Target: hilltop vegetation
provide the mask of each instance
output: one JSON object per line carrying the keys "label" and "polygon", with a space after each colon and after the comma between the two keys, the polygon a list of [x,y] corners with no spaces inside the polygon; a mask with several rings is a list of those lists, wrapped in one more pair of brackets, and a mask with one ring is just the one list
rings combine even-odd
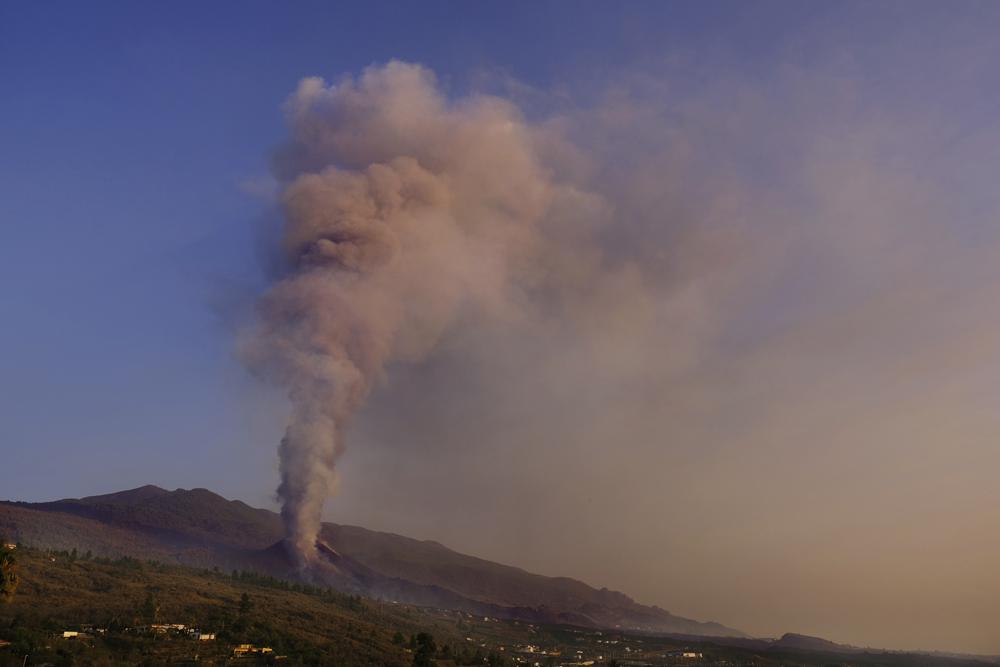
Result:
{"label": "hilltop vegetation", "polygon": [[[15,597],[0,607],[0,638],[12,643],[0,653],[0,664],[21,664],[24,655],[30,655],[29,664],[160,664],[198,660],[221,665],[229,658],[235,645],[246,643],[273,648],[273,654],[260,660],[273,662],[279,655],[287,656],[288,664],[409,665],[413,659],[394,634],[417,632],[419,614],[411,610],[382,605],[340,593],[245,572],[226,573],[145,562],[126,557],[112,561],[71,552],[49,552],[22,547],[17,550],[22,581]],[[217,634],[213,642],[155,634],[144,628],[156,623],[181,624]],[[54,638],[67,630],[84,631],[90,638],[65,640]]]}
{"label": "hilltop vegetation", "polygon": [[[11,643],[0,649],[0,667],[20,665],[27,655],[27,665],[146,665],[191,664],[374,665],[394,666],[429,665],[436,659],[446,664],[504,666],[512,663],[495,649],[518,634],[525,635],[525,627],[504,624],[496,619],[483,619],[479,628],[467,614],[383,602],[248,571],[205,570],[125,557],[111,559],[77,551],[41,550],[20,545],[16,552],[22,578],[15,596],[0,606],[0,642]],[[244,643],[272,650],[235,660],[234,648]],[[206,642],[189,636],[191,628],[216,637]],[[183,625],[185,630],[156,632],[153,625]],[[63,638],[66,631],[81,632],[79,637]],[[474,643],[466,636],[471,633],[479,639]]]}

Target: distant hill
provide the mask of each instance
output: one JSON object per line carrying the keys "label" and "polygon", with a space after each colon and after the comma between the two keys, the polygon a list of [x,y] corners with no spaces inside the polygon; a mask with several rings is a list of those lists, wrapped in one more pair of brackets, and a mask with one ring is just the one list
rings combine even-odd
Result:
{"label": "distant hill", "polygon": [[[746,637],[742,632],[711,622],[701,622],[673,615],[662,609],[639,604],[621,592],[594,588],[572,578],[544,576],[456,552],[442,545],[353,526],[324,524],[320,539],[329,545],[329,571],[323,582],[345,591],[413,604],[461,610],[482,615],[538,622],[714,637]],[[128,556],[206,568],[246,569],[289,578],[296,575],[279,544],[284,532],[278,514],[225,499],[205,489],[167,491],[153,485],[106,495],[41,503],[0,502],[0,534],[38,547],[79,551],[107,557]]]}
{"label": "distant hill", "polygon": [[794,633],[786,633],[782,637],[771,644],[771,648],[804,651],[819,651],[837,653],[849,653],[862,651],[863,649],[833,642],[822,638]]}

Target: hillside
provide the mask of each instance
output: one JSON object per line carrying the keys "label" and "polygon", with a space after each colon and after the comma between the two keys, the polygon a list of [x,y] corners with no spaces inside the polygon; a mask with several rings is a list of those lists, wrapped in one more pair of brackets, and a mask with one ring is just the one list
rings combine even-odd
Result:
{"label": "hillside", "polygon": [[[247,572],[228,573],[126,558],[112,560],[78,553],[21,547],[15,550],[21,582],[12,601],[0,604],[0,667],[31,665],[205,665],[260,664],[404,667],[413,664],[421,645],[437,646],[429,652],[439,665],[488,665],[502,667],[529,664],[548,666],[634,664],[662,667],[721,665],[732,667],[848,667],[993,667],[983,659],[970,656],[937,656],[854,649],[847,655],[840,646],[816,638],[788,635],[777,641],[661,636],[558,625],[539,625],[430,608],[384,603]],[[242,643],[272,650],[268,653],[234,660],[235,651]],[[66,638],[64,632],[79,632],[82,636]],[[162,624],[184,626],[167,630]],[[188,629],[198,630],[197,640]]]}
{"label": "hillside", "polygon": [[[64,553],[21,548],[17,550],[21,582],[12,603],[0,604],[0,637],[12,645],[0,654],[0,665],[22,664],[22,655],[29,655],[28,664],[160,664],[197,661],[206,664],[226,664],[237,644],[248,643],[270,647],[275,654],[288,656],[292,664],[407,665],[413,661],[403,646],[393,640],[394,633],[434,627],[416,610],[385,608],[349,596],[305,587],[281,587],[281,582],[126,559],[113,561]],[[146,629],[153,623],[178,624],[216,635],[212,641],[197,641],[180,632],[156,633]],[[83,632],[87,638],[60,639],[66,630]]]}
{"label": "hillside", "polygon": [[[342,590],[419,605],[465,610],[479,614],[543,623],[569,623],[585,627],[624,628],[643,631],[703,636],[743,636],[740,632],[715,623],[704,623],[676,616],[659,608],[640,605],[622,593],[592,587],[570,578],[540,576],[520,569],[457,553],[439,544],[351,526],[324,524],[321,537],[335,552],[337,574],[325,582]],[[0,532],[30,545],[55,549],[86,551],[108,558],[126,556],[204,568],[247,569],[281,577],[294,576],[290,565],[275,546],[282,538],[281,520],[275,513],[225,499],[205,489],[167,491],[152,485],[119,493],[42,503],[0,503]]]}

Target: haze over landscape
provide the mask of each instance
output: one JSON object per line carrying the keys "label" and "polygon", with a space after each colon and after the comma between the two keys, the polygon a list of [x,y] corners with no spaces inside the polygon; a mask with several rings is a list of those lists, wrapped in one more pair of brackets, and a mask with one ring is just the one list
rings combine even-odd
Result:
{"label": "haze over landscape", "polygon": [[[314,561],[317,535],[335,549],[345,586],[443,606],[589,604],[596,627],[618,613],[675,633],[697,621],[762,638],[796,632],[858,646],[1000,654],[1000,498],[994,478],[1000,466],[1000,190],[994,185],[1000,164],[1000,6],[995,3],[554,3],[495,4],[114,4],[28,3],[0,8],[0,443],[0,499],[37,503],[157,485],[136,495],[50,506],[0,506],[0,524],[68,550],[66,536],[105,535],[125,553],[202,567],[231,562],[282,574],[269,547],[284,534],[299,566]],[[575,578],[593,586],[566,603],[556,581],[534,579],[515,595],[480,590],[454,573],[471,566],[462,554],[548,576]],[[442,561],[438,578],[373,557],[378,540]],[[226,518],[224,538],[207,537],[200,519],[177,515],[193,505]],[[284,521],[192,491],[197,486],[283,514]],[[362,532],[352,526],[442,543],[441,551]],[[210,540],[204,551],[173,552],[176,536]],[[169,536],[134,537],[158,526],[140,517],[172,517]]]}

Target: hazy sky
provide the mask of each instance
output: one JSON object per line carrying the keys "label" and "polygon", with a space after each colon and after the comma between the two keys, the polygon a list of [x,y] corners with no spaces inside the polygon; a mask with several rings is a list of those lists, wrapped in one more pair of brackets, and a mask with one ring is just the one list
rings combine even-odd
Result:
{"label": "hazy sky", "polygon": [[[531,162],[564,199],[546,221],[561,244],[542,255],[546,285],[561,297],[534,301],[514,318],[461,317],[419,363],[391,364],[352,430],[328,518],[435,540],[469,553],[625,591],[643,602],[768,636],[792,630],[862,645],[1000,652],[1000,410],[1000,68],[1000,6],[995,3],[472,3],[229,3],[5,3],[0,15],[0,497],[29,500],[92,494],[152,483],[170,488],[199,486],[273,508],[279,441],[288,409],[280,391],[251,377],[235,353],[256,299],[274,274],[281,174],[271,159],[291,136],[281,107],[305,77],[377,77],[363,98],[380,108],[407,109],[415,94],[432,96],[458,117],[484,99],[500,105],[528,142]],[[366,125],[361,161],[418,151],[391,121]],[[512,183],[503,161],[484,158],[477,183]],[[382,66],[395,59],[416,76],[393,79]]]}

